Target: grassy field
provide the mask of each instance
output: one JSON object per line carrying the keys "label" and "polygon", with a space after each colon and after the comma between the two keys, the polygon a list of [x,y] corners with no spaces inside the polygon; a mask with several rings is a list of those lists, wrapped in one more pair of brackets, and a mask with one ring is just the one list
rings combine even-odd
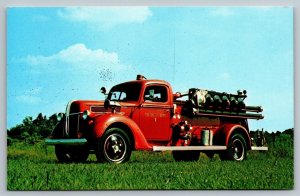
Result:
{"label": "grassy field", "polygon": [[249,152],[247,161],[239,162],[221,161],[217,155],[212,159],[207,158],[204,154],[201,154],[200,160],[196,162],[175,162],[169,152],[160,153],[148,152],[133,152],[130,161],[120,165],[97,163],[95,155],[90,155],[87,163],[81,164],[61,164],[57,162],[54,153],[54,147],[46,147],[41,143],[33,145],[26,145],[22,143],[18,143],[8,146],[7,159],[7,189],[10,190],[116,190],[125,190],[132,189],[136,190],[171,189],[178,189],[182,190],[193,189],[201,190],[220,189],[293,189],[294,185],[294,174],[293,143],[289,136],[284,135],[276,139],[275,143],[269,145],[270,150],[264,153],[254,152]]}

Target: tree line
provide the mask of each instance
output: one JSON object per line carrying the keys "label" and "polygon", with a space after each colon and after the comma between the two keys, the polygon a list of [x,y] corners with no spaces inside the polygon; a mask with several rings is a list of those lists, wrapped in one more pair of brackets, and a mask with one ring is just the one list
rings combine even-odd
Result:
{"label": "tree line", "polygon": [[50,135],[53,129],[58,122],[56,116],[56,114],[54,114],[49,117],[46,116],[41,113],[39,113],[37,117],[34,119],[30,116],[25,117],[22,122],[22,123],[15,126],[9,129],[7,129],[7,145],[9,145],[13,143],[14,142],[20,141],[24,141],[29,144],[33,144],[46,138]]}
{"label": "tree line", "polygon": [[[13,142],[24,141],[29,144],[33,144],[46,138],[50,135],[53,129],[58,122],[55,114],[48,117],[40,112],[35,119],[28,116],[23,119],[22,123],[15,126],[7,130],[7,144],[9,145],[13,143]],[[265,141],[267,144],[274,143],[276,139],[282,134],[289,135],[293,140],[294,134],[294,128],[290,128],[283,131],[270,132],[266,131],[250,131],[250,135],[255,139],[257,144],[257,138],[265,138]]]}
{"label": "tree line", "polygon": [[286,137],[290,138],[292,142],[294,139],[294,128],[290,128],[280,132],[282,131],[271,132],[260,130],[254,131],[250,131],[250,137],[254,139],[254,144],[256,144],[258,146],[263,146],[267,144],[274,144],[279,138],[283,136]]}

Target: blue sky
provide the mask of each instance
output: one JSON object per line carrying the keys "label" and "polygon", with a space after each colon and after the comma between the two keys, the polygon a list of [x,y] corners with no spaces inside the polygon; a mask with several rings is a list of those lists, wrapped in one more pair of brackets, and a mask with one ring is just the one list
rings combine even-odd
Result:
{"label": "blue sky", "polygon": [[247,105],[263,105],[265,119],[258,121],[249,120],[250,128],[254,130],[261,128],[271,131],[283,130],[294,127],[293,54],[293,9],[289,7],[102,7],[32,8],[21,7],[7,9],[7,128],[20,124],[26,115],[35,117],[41,112],[48,116],[56,112],[63,112],[68,101],[75,99],[86,99],[101,100],[105,98],[99,93],[100,86],[105,86],[109,88],[117,83],[135,79],[137,74],[142,74],[151,79],[161,79],[169,81],[172,85],[174,91],[185,91],[192,87],[235,93],[239,88],[248,90]]}

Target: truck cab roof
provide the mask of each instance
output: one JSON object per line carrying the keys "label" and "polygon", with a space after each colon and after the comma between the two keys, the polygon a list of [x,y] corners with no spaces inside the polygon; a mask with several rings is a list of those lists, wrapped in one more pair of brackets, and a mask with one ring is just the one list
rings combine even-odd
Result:
{"label": "truck cab roof", "polygon": [[147,84],[161,84],[169,86],[171,85],[166,81],[162,80],[150,79],[152,80],[144,79],[142,80],[134,80],[118,84],[119,85],[115,85],[117,86],[125,84],[139,83],[143,86]]}

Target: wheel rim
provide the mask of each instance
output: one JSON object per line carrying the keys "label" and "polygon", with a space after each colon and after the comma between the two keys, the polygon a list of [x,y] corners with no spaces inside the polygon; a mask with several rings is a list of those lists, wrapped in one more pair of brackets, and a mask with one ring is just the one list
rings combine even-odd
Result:
{"label": "wheel rim", "polygon": [[116,133],[109,135],[106,139],[104,143],[104,153],[108,160],[112,162],[120,162],[125,156],[127,152],[127,147],[126,142],[123,136],[117,133]]}
{"label": "wheel rim", "polygon": [[235,139],[232,143],[232,151],[233,159],[238,160],[243,160],[244,156],[244,146],[242,142],[243,141],[238,140],[240,139]]}

